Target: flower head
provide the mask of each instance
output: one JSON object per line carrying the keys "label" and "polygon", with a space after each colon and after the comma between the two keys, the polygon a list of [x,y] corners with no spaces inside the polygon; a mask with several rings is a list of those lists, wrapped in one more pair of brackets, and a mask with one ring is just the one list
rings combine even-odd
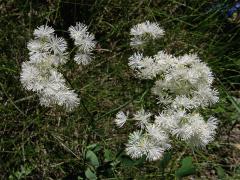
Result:
{"label": "flower head", "polygon": [[46,25],[41,25],[43,26],[36,27],[38,28],[34,30],[34,33],[33,33],[36,38],[48,38],[53,35],[54,31],[54,30],[53,28]]}
{"label": "flower head", "polygon": [[92,61],[92,57],[91,54],[83,53],[78,52],[75,56],[74,59],[74,61],[78,64],[86,65],[90,63]]}
{"label": "flower head", "polygon": [[143,35],[147,33],[148,34],[154,38],[156,38],[164,35],[164,31],[158,24],[153,22],[153,23],[148,21],[144,21],[146,22],[140,23],[132,27],[130,31],[130,35],[135,36],[139,36]]}
{"label": "flower head", "polygon": [[134,117],[132,118],[138,122],[136,124],[142,129],[144,129],[148,124],[150,120],[150,118],[152,114],[148,112],[147,112],[143,109],[142,109],[138,111],[134,114]]}
{"label": "flower head", "polygon": [[70,34],[71,38],[75,40],[80,39],[82,39],[82,36],[86,34],[88,30],[88,28],[85,24],[78,22],[77,22],[75,26],[70,26],[69,29]]}
{"label": "flower head", "polygon": [[128,65],[133,69],[141,69],[142,68],[141,61],[143,57],[143,54],[138,52],[136,53],[134,53],[130,58],[129,56],[129,61]]}
{"label": "flower head", "polygon": [[173,134],[175,135],[182,140],[194,147],[205,147],[208,143],[212,141],[214,136],[215,135],[218,122],[215,118],[210,117],[206,123],[203,118],[200,114],[196,113],[197,114],[189,114],[185,116],[185,118],[180,120],[179,122],[179,126],[173,130]]}
{"label": "flower head", "polygon": [[35,39],[31,40],[30,41],[27,46],[29,50],[30,61],[22,63],[22,70],[20,80],[23,85],[26,89],[37,93],[40,100],[40,104],[49,107],[56,105],[65,107],[66,110],[71,110],[78,105],[80,100],[75,92],[67,87],[65,80],[62,74],[57,71],[57,67],[67,61],[67,53],[66,51],[67,47],[67,43],[63,38],[55,36],[53,28],[44,25],[37,28],[34,32]]}
{"label": "flower head", "polygon": [[143,44],[149,39],[155,39],[163,36],[164,34],[164,30],[156,23],[152,23],[148,21],[142,23],[140,23],[132,27],[130,31],[130,35],[134,36],[131,39],[130,45],[133,46],[138,46]]}
{"label": "flower head", "polygon": [[145,155],[147,160],[152,161],[156,160],[162,157],[164,150],[165,152],[166,147],[170,147],[164,143],[166,142],[157,141],[150,136],[149,135],[148,133],[142,133],[142,131],[135,131],[129,135],[129,139],[127,144],[126,147],[126,153],[133,158],[139,158]]}
{"label": "flower head", "polygon": [[77,53],[74,58],[74,59],[78,64],[82,64],[85,65],[89,63],[90,63],[92,56],[91,58],[91,53],[95,47],[96,45],[95,39],[94,35],[88,32],[88,27],[84,24],[80,23],[76,23],[76,25],[74,26],[70,26],[69,29],[70,36],[74,41],[74,43],[77,47]]}
{"label": "flower head", "polygon": [[127,111],[127,115],[122,111],[121,111],[117,113],[115,120],[114,120],[116,124],[118,127],[122,127],[125,123],[127,120],[128,116],[128,112]]}
{"label": "flower head", "polygon": [[49,50],[54,52],[54,54],[62,54],[66,51],[67,47],[67,45],[66,41],[62,38],[61,37],[59,38],[55,36],[52,36],[49,40],[49,44],[48,42],[47,46]]}

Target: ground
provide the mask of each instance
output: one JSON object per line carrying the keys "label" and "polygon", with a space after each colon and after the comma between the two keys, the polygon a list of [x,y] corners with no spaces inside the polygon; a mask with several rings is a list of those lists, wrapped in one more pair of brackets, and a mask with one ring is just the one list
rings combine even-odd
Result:
{"label": "ground", "polygon": [[[12,0],[1,0],[0,7],[0,103],[1,120],[0,125],[0,179],[75,179],[87,178],[112,179],[171,179],[176,178],[176,172],[180,167],[183,159],[192,161],[191,167],[187,169],[188,178],[203,179],[240,179],[239,155],[240,145],[239,141],[240,93],[239,79],[240,75],[240,24],[233,19],[227,17],[226,11],[234,5],[234,1],[200,0],[196,1],[174,0],[128,0],[28,0],[24,1]],[[129,43],[129,30],[132,26],[145,20],[156,21],[166,30],[166,36],[156,44],[155,51],[162,49],[176,55],[192,52],[198,53],[202,60],[210,66],[215,76],[214,87],[220,91],[220,102],[203,113],[211,113],[221,121],[215,141],[203,150],[191,151],[183,145],[177,142],[173,149],[168,151],[161,161],[150,163],[143,159],[137,160],[131,160],[124,152],[124,147],[129,133],[134,127],[118,129],[112,121],[119,110],[129,110],[133,112],[142,107],[156,111],[156,103],[149,90],[153,82],[141,81],[133,76],[134,74],[127,65],[128,58],[132,53]],[[25,44],[32,38],[33,30],[38,26],[46,23],[54,27],[59,36],[63,36],[71,43],[67,31],[68,27],[78,21],[89,25],[90,31],[96,35],[97,49],[94,53],[95,58],[93,63],[85,67],[78,66],[71,60],[61,70],[81,98],[81,102],[78,108],[71,112],[65,112],[60,107],[48,108],[40,106],[38,98],[35,94],[24,89],[19,80],[21,68],[21,63],[28,60],[28,51]],[[194,172],[190,171],[193,163]]]}

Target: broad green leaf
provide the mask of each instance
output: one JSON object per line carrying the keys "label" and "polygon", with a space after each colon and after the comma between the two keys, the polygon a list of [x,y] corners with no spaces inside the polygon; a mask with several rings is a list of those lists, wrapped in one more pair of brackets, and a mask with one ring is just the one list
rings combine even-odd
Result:
{"label": "broad green leaf", "polygon": [[181,167],[180,168],[176,170],[176,176],[179,178],[194,174],[195,174],[196,171],[195,168],[192,163],[192,157],[187,157],[183,159],[181,163]]}
{"label": "broad green leaf", "polygon": [[87,169],[85,172],[85,177],[86,175],[87,179],[92,180],[97,180],[97,177],[95,173],[90,170],[92,169],[88,168]]}
{"label": "broad green leaf", "polygon": [[104,149],[104,158],[106,162],[114,160],[114,156],[110,150],[106,149]]}
{"label": "broad green leaf", "polygon": [[226,176],[226,174],[223,168],[219,166],[216,167],[218,178],[220,179],[224,179]]}
{"label": "broad green leaf", "polygon": [[89,150],[88,150],[86,154],[86,158],[90,163],[92,165],[96,167],[100,166],[99,165],[99,162],[97,157],[95,153],[93,151]]}

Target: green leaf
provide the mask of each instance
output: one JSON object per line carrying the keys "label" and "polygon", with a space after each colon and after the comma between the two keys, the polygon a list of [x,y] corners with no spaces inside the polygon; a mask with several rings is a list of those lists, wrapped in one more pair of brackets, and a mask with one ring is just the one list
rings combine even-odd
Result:
{"label": "green leaf", "polygon": [[121,155],[119,158],[120,162],[121,162],[122,166],[128,167],[132,167],[137,166],[145,162],[146,158],[145,156],[141,157],[142,158],[136,159],[134,160],[129,157],[130,156],[125,155]]}
{"label": "green leaf", "polygon": [[86,154],[86,158],[88,161],[89,163],[90,161],[90,164],[96,167],[100,166],[99,165],[99,162],[97,157],[95,153],[93,151],[89,150],[88,150]]}
{"label": "green leaf", "polygon": [[130,158],[128,157],[130,156],[123,155],[119,157],[119,159],[121,163],[122,166],[127,167],[131,167],[135,166],[135,161],[134,161]]}
{"label": "green leaf", "polygon": [[98,146],[98,144],[90,144],[92,145],[88,145],[87,148],[87,149],[92,150]]}
{"label": "green leaf", "polygon": [[187,157],[183,159],[181,163],[181,167],[175,171],[177,172],[175,173],[178,178],[184,177],[187,176],[194,174],[195,174],[196,171],[195,168],[192,163],[192,157]]}
{"label": "green leaf", "polygon": [[219,166],[216,167],[218,178],[220,179],[224,179],[226,176],[226,174],[223,168]]}
{"label": "green leaf", "polygon": [[87,179],[92,180],[97,180],[97,177],[95,173],[90,170],[92,169],[88,168],[87,169],[85,172],[85,177],[86,175]]}
{"label": "green leaf", "polygon": [[134,160],[136,166],[143,164],[146,160],[146,156],[142,156],[142,157],[136,160]]}
{"label": "green leaf", "polygon": [[103,148],[99,145],[97,145],[93,150],[95,153],[101,150]]}
{"label": "green leaf", "polygon": [[104,157],[106,162],[111,161],[115,160],[114,159],[114,156],[110,150],[106,149],[104,149]]}
{"label": "green leaf", "polygon": [[97,151],[101,150],[101,146],[98,144],[92,144],[88,146],[87,147],[88,150],[92,150],[94,152],[99,152]]}
{"label": "green leaf", "polygon": [[169,163],[171,159],[171,154],[172,156],[171,152],[167,152],[165,153],[164,154],[164,155],[162,159],[160,161],[160,168],[162,171],[166,168]]}

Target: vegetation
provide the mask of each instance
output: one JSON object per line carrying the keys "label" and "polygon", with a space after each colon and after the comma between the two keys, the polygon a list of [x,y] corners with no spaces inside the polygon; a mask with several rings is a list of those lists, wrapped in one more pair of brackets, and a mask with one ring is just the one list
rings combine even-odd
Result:
{"label": "vegetation", "polygon": [[[235,4],[231,1],[200,0],[196,1],[176,0],[61,0],[28,0],[24,1],[12,0],[1,0],[0,7],[0,103],[0,113],[1,117],[0,128],[0,179],[131,179],[171,179],[184,177],[189,175],[198,179],[240,179],[239,153],[240,147],[239,141],[240,93],[240,85],[239,81],[240,73],[240,28],[238,22],[226,17],[226,11]],[[176,143],[175,148],[166,152],[162,160],[150,163],[143,159],[133,160],[125,154],[124,150],[130,129],[126,128],[118,130],[113,121],[117,112],[123,108],[134,112],[136,107],[150,109],[154,111],[156,103],[149,90],[151,86],[150,82],[134,78],[134,74],[128,66],[128,59],[131,54],[129,30],[132,26],[146,20],[159,22],[166,32],[164,38],[160,39],[156,46],[156,50],[163,49],[172,54],[179,55],[189,52],[196,52],[211,68],[215,75],[214,87],[220,91],[220,102],[208,111],[220,120],[220,124],[216,140],[205,149],[192,152],[185,148],[184,144]],[[79,21],[90,26],[90,31],[96,35],[97,47],[95,54],[95,59],[90,65],[82,67],[72,61],[68,62],[62,72],[81,99],[80,105],[72,112],[65,112],[60,107],[48,108],[40,106],[38,97],[34,93],[24,90],[19,80],[21,63],[29,58],[26,46],[28,41],[32,38],[32,32],[38,26],[46,23],[54,28],[59,36],[63,36],[68,42],[73,44],[67,32],[69,26]]]}

